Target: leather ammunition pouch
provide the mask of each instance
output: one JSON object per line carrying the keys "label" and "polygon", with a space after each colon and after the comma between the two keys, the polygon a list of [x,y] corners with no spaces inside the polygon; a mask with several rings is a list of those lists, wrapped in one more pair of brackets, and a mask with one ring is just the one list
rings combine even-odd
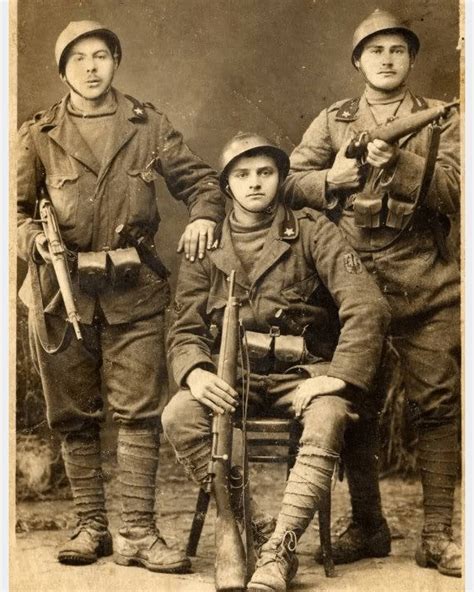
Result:
{"label": "leather ammunition pouch", "polygon": [[79,283],[80,289],[89,294],[95,294],[104,290],[107,285],[107,264],[107,253],[103,251],[101,252],[79,252],[77,263]]}
{"label": "leather ammunition pouch", "polygon": [[308,352],[305,341],[304,336],[281,335],[277,328],[273,327],[269,333],[262,333],[250,331],[245,332],[247,346],[249,358],[253,367],[265,368],[268,371],[284,371],[289,365],[296,364],[302,364],[306,362],[308,357]]}
{"label": "leather ammunition pouch", "polygon": [[136,285],[141,265],[141,262],[136,249],[133,247],[130,248],[118,249],[111,251],[89,252],[79,252],[77,264],[80,289],[89,294],[95,295],[103,291],[108,285],[115,289],[126,288]]}
{"label": "leather ammunition pouch", "polygon": [[134,286],[137,284],[141,263],[139,256],[135,247],[131,247],[127,248],[119,249],[107,252],[111,263],[110,270],[110,278],[113,287],[121,287]]}
{"label": "leather ammunition pouch", "polygon": [[366,228],[379,228],[382,222],[381,218],[382,208],[382,198],[381,194],[376,194],[362,192],[357,194],[353,199],[352,204],[354,212],[354,218],[356,226]]}
{"label": "leather ammunition pouch", "polygon": [[410,221],[417,205],[416,202],[404,202],[389,196],[387,203],[387,215],[385,225],[387,227],[399,230],[405,228]]}

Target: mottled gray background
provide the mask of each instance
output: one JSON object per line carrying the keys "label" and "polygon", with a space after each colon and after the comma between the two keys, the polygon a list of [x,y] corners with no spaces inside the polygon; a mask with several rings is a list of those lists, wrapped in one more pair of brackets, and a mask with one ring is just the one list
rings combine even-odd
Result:
{"label": "mottled gray background", "polygon": [[[150,101],[167,114],[176,127],[182,131],[193,149],[215,167],[220,148],[229,137],[240,130],[257,130],[276,139],[286,150],[291,150],[320,109],[336,100],[357,95],[362,87],[359,77],[350,62],[352,32],[357,24],[377,6],[397,12],[420,36],[422,47],[412,78],[412,90],[426,96],[449,100],[459,95],[458,0],[303,0],[18,0],[18,123],[59,99],[66,91],[59,79],[54,59],[54,45],[59,32],[72,20],[92,19],[101,21],[119,35],[123,48],[123,61],[114,83],[118,88],[144,101]],[[169,198],[164,183],[159,184],[159,206],[163,221],[158,243],[163,256],[175,272],[176,266],[175,246],[186,219],[185,207]]]}

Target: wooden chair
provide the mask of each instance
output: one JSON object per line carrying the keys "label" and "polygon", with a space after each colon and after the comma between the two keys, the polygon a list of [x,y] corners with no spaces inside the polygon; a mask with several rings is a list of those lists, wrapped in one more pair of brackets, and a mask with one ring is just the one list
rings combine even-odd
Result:
{"label": "wooden chair", "polygon": [[[293,419],[270,418],[263,418],[259,419],[247,419],[246,425],[247,439],[248,463],[285,463],[287,467],[287,477],[295,462],[302,428],[300,423]],[[332,556],[330,519],[331,521],[331,494],[330,490],[318,512],[320,540],[326,577],[335,577],[335,570]],[[208,508],[211,494],[200,488],[186,551],[187,555],[191,557],[196,556],[197,549]],[[261,446],[284,449],[284,453],[271,453],[256,452],[252,449],[256,446]]]}

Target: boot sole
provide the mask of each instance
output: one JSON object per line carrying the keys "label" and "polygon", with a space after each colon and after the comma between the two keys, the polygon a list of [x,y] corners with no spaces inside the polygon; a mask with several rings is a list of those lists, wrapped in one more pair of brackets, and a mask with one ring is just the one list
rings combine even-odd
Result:
{"label": "boot sole", "polygon": [[[363,559],[376,558],[383,558],[389,556],[390,551],[385,552],[366,552],[350,556],[342,557],[338,557],[337,555],[333,555],[333,561],[335,565],[340,565],[353,563],[359,561]],[[324,564],[323,560],[321,556],[318,555],[314,557],[316,562],[320,565]]]}
{"label": "boot sole", "polygon": [[60,563],[68,565],[88,565],[96,562],[100,557],[109,556],[113,554],[113,547],[111,542],[109,543],[101,544],[98,549],[96,554],[87,555],[78,553],[65,551],[59,554],[57,558]]}
{"label": "boot sole", "polygon": [[446,576],[457,577],[462,578],[462,571],[455,569],[451,569],[440,566],[433,561],[426,557],[425,552],[421,549],[417,549],[415,555],[415,560],[418,566],[424,568],[432,568],[437,569],[439,573]]}
{"label": "boot sole", "polygon": [[161,566],[149,563],[147,560],[141,558],[124,556],[116,553],[114,555],[114,562],[119,565],[124,566],[136,566],[143,567],[150,571],[158,573],[171,573],[178,574],[191,573],[191,562],[182,562],[165,566]]}

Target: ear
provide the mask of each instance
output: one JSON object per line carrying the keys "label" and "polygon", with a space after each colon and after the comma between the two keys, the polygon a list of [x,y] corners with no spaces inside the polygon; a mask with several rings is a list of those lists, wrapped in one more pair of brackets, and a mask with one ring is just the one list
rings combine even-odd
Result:
{"label": "ear", "polygon": [[354,62],[354,64],[357,70],[359,71],[360,69],[360,61],[359,59],[355,59]]}
{"label": "ear", "polygon": [[60,78],[62,83],[65,84],[67,84],[67,80],[65,75],[64,74],[60,74]]}

